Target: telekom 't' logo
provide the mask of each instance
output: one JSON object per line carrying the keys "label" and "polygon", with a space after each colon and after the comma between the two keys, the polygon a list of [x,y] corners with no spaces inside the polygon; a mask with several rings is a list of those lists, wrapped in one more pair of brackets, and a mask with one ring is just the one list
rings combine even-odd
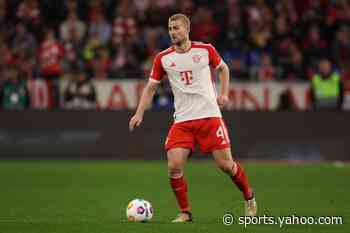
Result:
{"label": "telekom 't' logo", "polygon": [[182,71],[184,72],[180,72],[181,77],[181,81],[183,81],[185,85],[191,85],[192,83],[193,76],[192,75],[192,71]]}

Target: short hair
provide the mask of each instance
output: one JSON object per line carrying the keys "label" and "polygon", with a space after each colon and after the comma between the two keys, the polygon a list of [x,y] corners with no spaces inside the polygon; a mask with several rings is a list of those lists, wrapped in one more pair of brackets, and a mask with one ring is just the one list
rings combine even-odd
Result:
{"label": "short hair", "polygon": [[186,15],[178,13],[179,14],[175,14],[169,17],[169,22],[172,21],[178,20],[182,20],[182,21],[188,29],[189,31],[190,29],[190,24],[191,24],[190,20]]}

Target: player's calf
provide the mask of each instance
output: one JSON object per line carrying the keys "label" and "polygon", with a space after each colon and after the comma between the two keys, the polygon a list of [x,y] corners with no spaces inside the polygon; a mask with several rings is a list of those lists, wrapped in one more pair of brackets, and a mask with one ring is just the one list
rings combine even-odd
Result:
{"label": "player's calf", "polygon": [[245,172],[243,168],[240,164],[239,162],[235,162],[235,165],[230,169],[232,169],[232,173],[231,180],[235,183],[239,190],[241,190],[245,200],[249,200],[253,198],[254,196],[254,194],[251,187],[250,187],[248,179]]}

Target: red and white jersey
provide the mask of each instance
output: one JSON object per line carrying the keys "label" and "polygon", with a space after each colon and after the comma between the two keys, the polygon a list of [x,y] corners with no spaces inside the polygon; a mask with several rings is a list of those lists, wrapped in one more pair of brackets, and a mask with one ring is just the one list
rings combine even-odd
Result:
{"label": "red and white jersey", "polygon": [[187,52],[182,53],[176,52],[173,46],[159,53],[155,58],[151,72],[150,80],[156,82],[160,82],[164,75],[166,74],[169,80],[174,95],[175,115],[174,114],[175,123],[191,120],[200,119],[210,117],[221,117],[220,109],[217,103],[217,97],[215,88],[211,73],[211,68],[216,69],[222,63],[222,59],[216,50],[212,45],[196,42],[192,42],[191,47]]}
{"label": "red and white jersey", "polygon": [[38,58],[42,71],[42,75],[60,75],[62,71],[61,68],[61,63],[60,65],[61,60],[64,55],[64,49],[59,42],[53,41],[44,41],[41,45],[38,52]]}

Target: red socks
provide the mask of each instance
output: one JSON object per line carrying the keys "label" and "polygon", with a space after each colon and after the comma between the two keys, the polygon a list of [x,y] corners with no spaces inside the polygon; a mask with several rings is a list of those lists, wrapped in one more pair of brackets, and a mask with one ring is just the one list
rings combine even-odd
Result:
{"label": "red socks", "polygon": [[189,211],[191,210],[190,207],[188,198],[187,193],[187,184],[185,179],[184,176],[179,177],[181,178],[170,178],[170,184],[176,196],[177,201],[180,208],[182,212]]}
{"label": "red socks", "polygon": [[231,177],[232,180],[236,185],[242,192],[245,200],[249,200],[249,199],[253,198],[253,193],[249,185],[248,179],[246,175],[245,174],[244,170],[241,166],[240,163],[236,162],[237,167],[237,171],[235,175]]}
{"label": "red socks", "polygon": [[[187,183],[184,177],[185,176],[182,176],[178,178],[170,178],[170,184],[174,192],[179,206],[182,212],[191,211],[191,209],[189,203],[187,192]],[[241,191],[246,201],[252,198],[253,198],[253,193],[249,185],[247,176],[245,174],[244,170],[238,162],[236,162],[237,166],[237,171],[235,175],[230,177],[232,180]]]}

